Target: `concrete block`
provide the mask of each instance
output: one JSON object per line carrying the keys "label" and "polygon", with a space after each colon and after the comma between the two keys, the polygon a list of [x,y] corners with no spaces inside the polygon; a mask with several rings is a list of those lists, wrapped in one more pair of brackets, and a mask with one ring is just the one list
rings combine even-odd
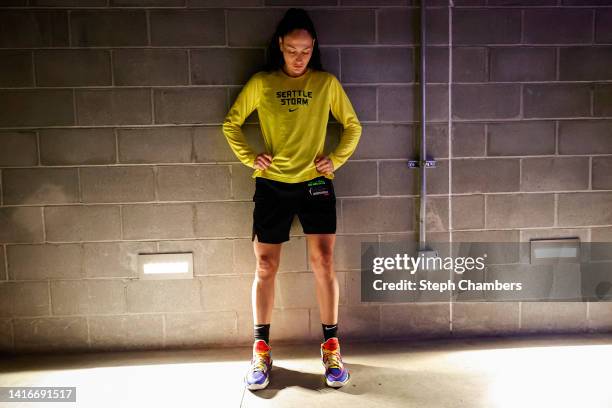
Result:
{"label": "concrete block", "polygon": [[159,314],[135,314],[131,315],[93,316],[88,317],[91,349],[100,351],[123,350],[159,349],[163,347],[163,316]]}
{"label": "concrete block", "polygon": [[113,51],[113,65],[115,85],[121,86],[172,85],[185,85],[189,84],[188,51],[179,49],[117,49]]}
{"label": "concrete block", "polygon": [[405,159],[412,158],[415,152],[415,131],[412,126],[404,124],[388,124],[362,124],[362,134],[358,145],[352,157],[355,159]]}
{"label": "concrete block", "polygon": [[65,89],[50,89],[46,90],[38,89],[21,89],[17,90],[4,90],[0,91],[0,104],[3,108],[0,112],[0,126],[7,127],[46,126],[52,126],[73,125],[75,121],[73,105],[73,91]]}
{"label": "concrete block", "polygon": [[612,193],[604,192],[594,192],[590,193],[562,193],[558,195],[558,226],[607,225],[612,224],[612,214],[609,210],[612,204]]}
{"label": "concrete block", "polygon": [[409,47],[378,47],[376,48],[348,48],[340,50],[340,58],[344,62],[342,72],[342,80],[351,83],[379,83],[390,82],[395,83],[402,82],[406,83],[415,82],[415,64],[414,49]]}
{"label": "concrete block", "polygon": [[215,9],[209,9],[207,10],[154,10],[150,12],[150,31],[151,45],[156,46],[196,46],[225,45],[226,41],[225,36],[225,20],[223,10]]}
{"label": "concrete block", "polygon": [[554,157],[552,158],[535,158],[523,159],[522,163],[521,180],[521,191],[527,191],[575,190],[584,190],[589,188],[589,157]]}
{"label": "concrete block", "polygon": [[[531,44],[565,44],[592,43],[593,25],[592,11],[585,8],[578,9],[562,8],[543,8],[541,9],[526,9],[524,15],[523,42]],[[549,21],[555,21],[555,29],[551,29]]]}
{"label": "concrete block", "polygon": [[4,167],[17,166],[34,166],[38,164],[38,159],[36,133],[33,131],[4,131],[0,133],[0,144],[2,148],[0,151],[0,166]]}
{"label": "concrete block", "polygon": [[595,10],[595,43],[610,43],[612,40],[612,10],[605,8],[599,8]]}
{"label": "concrete block", "polygon": [[13,353],[14,351],[13,331],[12,324],[12,319],[0,319],[0,352],[6,352]]}
{"label": "concrete block", "polygon": [[490,59],[491,63],[490,72],[490,77],[492,81],[503,82],[555,81],[556,77],[556,52],[555,48],[549,47],[494,47],[490,49]]}
{"label": "concrete block", "polygon": [[474,195],[460,195],[452,197],[452,219],[453,229],[480,229],[484,228],[484,195],[480,194],[476,194]]}
{"label": "concrete block", "polygon": [[40,160],[42,165],[69,165],[92,164],[98,165],[105,164],[114,164],[116,161],[116,153],[115,136],[113,130],[105,128],[89,128],[71,129],[68,128],[64,129],[43,129],[39,130],[40,143]]}
{"label": "concrete block", "polygon": [[598,117],[605,116],[612,116],[612,86],[604,84],[597,84],[594,86],[593,97],[593,115]]}
{"label": "concrete block", "polygon": [[0,284],[0,317],[35,316],[47,316],[50,314],[49,291],[49,282],[45,281],[30,281],[26,282],[4,282]]}
{"label": "concrete block", "polygon": [[264,68],[265,62],[264,50],[253,48],[208,48],[206,49],[196,49],[191,51],[191,83],[195,85],[222,85],[226,84],[235,85],[244,85],[252,75]]}
{"label": "concrete block", "polygon": [[156,180],[157,184],[158,198],[161,201],[198,201],[219,200],[230,199],[231,178],[229,166],[223,165],[189,165],[187,166],[158,166]]}
{"label": "concrete block", "polygon": [[82,264],[83,254],[80,245],[76,244],[37,244],[35,245],[7,245],[7,250],[8,272],[10,280],[60,279],[65,278],[83,278]]}
{"label": "concrete block", "polygon": [[453,86],[451,98],[453,117],[455,119],[505,119],[518,118],[520,111],[520,85],[516,84],[457,84]]}
{"label": "concrete block", "polygon": [[486,47],[469,47],[459,46],[453,48],[453,69],[452,76],[454,82],[487,82],[489,73],[488,62],[488,55]]}
{"label": "concrete block", "polygon": [[44,233],[42,211],[40,207],[10,207],[0,208],[0,242],[5,243],[29,243],[42,242],[44,239]]}
{"label": "concrete block", "polygon": [[165,343],[166,347],[179,348],[187,348],[208,346],[215,345],[224,345],[228,343],[233,343],[238,334],[237,325],[237,317],[236,312],[230,311],[221,311],[219,312],[200,312],[168,313],[164,315],[165,325]]}
{"label": "concrete block", "polygon": [[486,196],[486,228],[493,228],[545,227],[553,226],[554,222],[554,194],[515,194],[511,195],[503,194],[492,194]]}
{"label": "concrete block", "polygon": [[410,338],[445,337],[450,335],[450,308],[448,303],[415,303],[411,304],[383,304],[380,306],[381,310],[380,335],[386,339],[405,339]]}
{"label": "concrete block", "polygon": [[344,89],[353,107],[360,122],[367,121],[377,121],[377,105],[376,101],[377,89],[373,86],[343,86]]}
{"label": "concrete block", "polygon": [[64,168],[52,169],[54,168],[30,169],[24,168],[22,169],[7,169],[3,170],[3,194],[4,203],[12,205],[25,204],[75,203],[79,201],[77,168]]}
{"label": "concrete block", "polygon": [[520,176],[520,164],[518,159],[455,159],[453,163],[452,180],[452,192],[457,193],[509,192],[514,191],[519,191]]}
{"label": "concrete block", "polygon": [[197,279],[168,279],[166,280],[132,280],[127,283],[125,293],[126,297],[127,311],[133,313],[166,312],[177,312],[198,311],[203,309],[200,300],[200,281]]}
{"label": "concrete block", "polygon": [[195,208],[194,229],[197,237],[251,237],[252,233],[252,212],[255,205],[251,202],[211,202],[207,203],[195,203]]}
{"label": "concrete block", "polygon": [[68,87],[72,86],[76,87],[81,86],[108,86],[112,85],[111,73],[110,54],[108,50],[86,49],[67,49],[63,50],[38,50],[34,51],[34,64],[36,75],[37,86],[41,87],[54,86]]}
{"label": "concrete block", "polygon": [[175,89],[165,88],[154,90],[155,119],[155,123],[159,124],[168,123],[177,124],[206,123],[210,124],[214,123],[221,124],[227,112],[226,103],[227,97],[225,88],[211,88]]}
{"label": "concrete block", "polygon": [[586,330],[587,326],[586,310],[587,306],[587,302],[522,302],[521,309],[521,331],[529,333],[537,332],[541,333],[552,332],[582,332]]}
{"label": "concrete block", "polygon": [[208,276],[201,278],[201,303],[205,311],[250,311],[252,307],[251,304],[251,293],[253,281],[253,276]]}
{"label": "concrete block", "polygon": [[451,135],[452,139],[452,157],[473,157],[484,156],[486,155],[485,126],[484,124],[476,123],[453,123]]}
{"label": "concrete block", "polygon": [[452,313],[453,335],[463,336],[464,335],[496,335],[513,334],[519,331],[519,302],[458,302],[452,304]]}
{"label": "concrete block", "polygon": [[348,161],[350,162],[345,163],[335,174],[335,179],[333,180],[334,190],[337,197],[377,195],[377,163],[373,161]]}
{"label": "concrete block", "polygon": [[594,332],[608,332],[612,331],[612,303],[608,302],[589,302],[588,305],[588,327],[589,331]]}
{"label": "concrete block", "polygon": [[13,320],[15,351],[19,353],[24,352],[35,352],[64,351],[68,350],[81,352],[89,349],[88,336],[87,317],[41,317],[39,318],[22,318]]}
{"label": "concrete block", "polygon": [[2,50],[0,53],[0,86],[5,87],[28,87],[34,85],[33,67],[31,53],[30,51],[22,50]]}
{"label": "concrete block", "polygon": [[487,154],[490,156],[516,156],[539,155],[550,155],[555,154],[555,122],[526,121],[525,122],[492,123],[487,126]]}
{"label": "concrete block", "polygon": [[71,38],[71,45],[81,47],[97,47],[144,46],[148,45],[147,30],[147,20],[145,10],[76,10],[71,12],[70,18]]}
{"label": "concrete block", "polygon": [[104,89],[76,90],[76,100],[78,116],[77,119],[79,125],[143,125],[152,123],[151,104],[151,94],[149,89],[140,89],[136,88],[126,89]]}
{"label": "concrete block", "polygon": [[607,154],[612,153],[612,121],[601,120],[603,121],[576,120],[574,121],[559,121],[559,154]]}
{"label": "concrete block", "polygon": [[223,8],[227,7],[254,6],[263,6],[263,0],[187,0],[187,6],[190,8]]}
{"label": "concrete block", "polygon": [[118,140],[119,162],[124,163],[189,163],[193,161],[192,156],[193,154],[192,149],[194,128],[180,127],[172,126],[174,127],[118,129]]}
{"label": "concrete block", "polygon": [[51,288],[51,302],[53,315],[65,315],[114,314],[126,312],[125,283],[120,280],[96,280],[59,280],[50,282]]}
{"label": "concrete block", "polygon": [[515,9],[469,9],[455,9],[453,15],[453,28],[452,26],[453,43],[458,45],[485,44],[516,44],[521,42],[521,10]]}
{"label": "concrete block", "polygon": [[66,11],[46,10],[5,10],[0,15],[0,26],[3,27],[3,34],[0,38],[0,48],[62,47],[69,46],[68,20]]}
{"label": "concrete block", "polygon": [[594,190],[599,189],[608,190],[612,189],[612,157],[592,157],[592,187]]}
{"label": "concrete block", "polygon": [[194,238],[194,221],[195,211],[192,204],[135,204],[122,206],[123,239],[144,239],[157,238],[161,239],[182,238]]}
{"label": "concrete block", "polygon": [[154,168],[147,166],[120,166],[102,167],[99,166],[95,167],[84,167],[79,169],[82,201],[93,203],[113,202],[118,203],[151,201],[155,201],[155,181]]}
{"label": "concrete block", "polygon": [[120,212],[118,206],[108,205],[96,205],[78,206],[53,206],[44,208],[44,213],[46,233],[46,239],[49,241],[74,241],[107,240],[120,239],[121,232],[120,223]]}
{"label": "concrete block", "polygon": [[559,70],[560,80],[565,81],[585,81],[608,80],[612,79],[612,74],[607,67],[612,65],[612,46],[605,46],[595,47],[589,46],[587,47],[561,47],[559,53]]}
{"label": "concrete block", "polygon": [[344,227],[344,232],[349,233],[382,232],[403,232],[413,230],[414,208],[415,205],[412,198],[361,198],[357,199],[342,199],[342,212]]}
{"label": "concrete block", "polygon": [[556,118],[571,117],[590,116],[590,85],[586,84],[570,84],[551,83],[547,84],[528,84],[523,87],[523,107],[524,117],[528,118],[541,117],[552,117]]}

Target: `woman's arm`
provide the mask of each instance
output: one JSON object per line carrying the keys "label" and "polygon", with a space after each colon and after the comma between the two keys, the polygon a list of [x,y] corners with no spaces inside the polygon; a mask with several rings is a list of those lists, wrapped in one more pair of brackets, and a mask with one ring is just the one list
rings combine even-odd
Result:
{"label": "woman's arm", "polygon": [[331,92],[330,106],[332,114],[343,126],[343,128],[339,143],[335,150],[328,156],[333,164],[334,170],[337,170],[341,165],[345,163],[355,150],[359,141],[362,131],[362,127],[357,117],[352,105],[341,84],[335,76],[331,74],[332,76],[330,93]]}
{"label": "woman's arm", "polygon": [[222,127],[223,132],[233,152],[242,163],[254,169],[255,160],[257,155],[248,144],[241,127],[246,119],[259,105],[261,86],[261,79],[258,74],[254,74],[248,81],[242,89],[224,120]]}

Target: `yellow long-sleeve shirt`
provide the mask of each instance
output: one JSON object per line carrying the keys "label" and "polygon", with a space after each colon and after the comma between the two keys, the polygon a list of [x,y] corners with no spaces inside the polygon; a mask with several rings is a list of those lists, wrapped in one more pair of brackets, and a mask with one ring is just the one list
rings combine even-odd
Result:
{"label": "yellow long-sleeve shirt", "polygon": [[224,120],[222,128],[232,150],[242,163],[253,168],[257,153],[249,146],[243,133],[241,127],[248,116],[257,108],[266,153],[273,155],[272,164],[265,170],[255,169],[251,177],[262,177],[284,182],[295,183],[309,180],[322,175],[330,179],[335,178],[333,173],[325,174],[319,173],[313,160],[324,155],[324,145],[330,108],[333,116],[344,126],[338,146],[329,155],[335,170],[347,161],[356,148],[362,132],[362,128],[350,101],[337,78],[333,74],[308,68],[307,72],[297,78],[289,76],[281,70],[271,72],[261,71],[253,75],[244,86]]}

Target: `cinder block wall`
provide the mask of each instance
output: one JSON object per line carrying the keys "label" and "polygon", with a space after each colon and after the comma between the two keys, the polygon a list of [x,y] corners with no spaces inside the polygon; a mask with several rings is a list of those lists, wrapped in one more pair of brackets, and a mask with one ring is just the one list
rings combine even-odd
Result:
{"label": "cinder block wall", "polygon": [[[494,303],[360,304],[359,242],[418,239],[418,174],[405,166],[418,153],[419,89],[418,9],[409,1],[324,0],[305,2],[282,0],[5,0],[0,5],[0,352],[182,347],[250,344],[252,333],[250,291],[255,267],[250,238],[253,185],[249,170],[234,158],[221,132],[221,121],[243,84],[265,61],[265,45],[279,19],[290,4],[307,7],[318,29],[325,67],[341,79],[363,124],[363,136],[356,154],[336,175],[339,224],[336,259],[340,291],[340,329],[343,339],[379,339],[565,331],[576,332],[612,330],[611,303]],[[611,241],[612,237],[612,0],[454,0],[454,7],[441,0],[430,0],[427,18],[428,144],[439,166],[429,172],[428,240],[435,241],[525,241],[533,237],[579,236],[585,241]],[[274,343],[320,340],[319,312],[303,234],[296,219],[290,242],[283,247],[271,333]],[[193,251],[196,277],[192,280],[144,281],[137,280],[137,253]],[[256,114],[244,126],[250,141],[261,147]],[[339,125],[330,123],[328,149],[338,140]]]}

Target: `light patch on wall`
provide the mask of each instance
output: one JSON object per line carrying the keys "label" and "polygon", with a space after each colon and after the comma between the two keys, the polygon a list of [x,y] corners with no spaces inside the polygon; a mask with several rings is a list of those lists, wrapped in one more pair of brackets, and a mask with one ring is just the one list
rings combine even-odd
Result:
{"label": "light patch on wall", "polygon": [[193,253],[167,253],[165,254],[138,254],[138,267],[140,279],[189,279],[193,278]]}
{"label": "light patch on wall", "polygon": [[573,238],[555,239],[534,239],[530,240],[531,248],[531,264],[547,264],[570,263],[580,263],[580,242],[579,238]]}

